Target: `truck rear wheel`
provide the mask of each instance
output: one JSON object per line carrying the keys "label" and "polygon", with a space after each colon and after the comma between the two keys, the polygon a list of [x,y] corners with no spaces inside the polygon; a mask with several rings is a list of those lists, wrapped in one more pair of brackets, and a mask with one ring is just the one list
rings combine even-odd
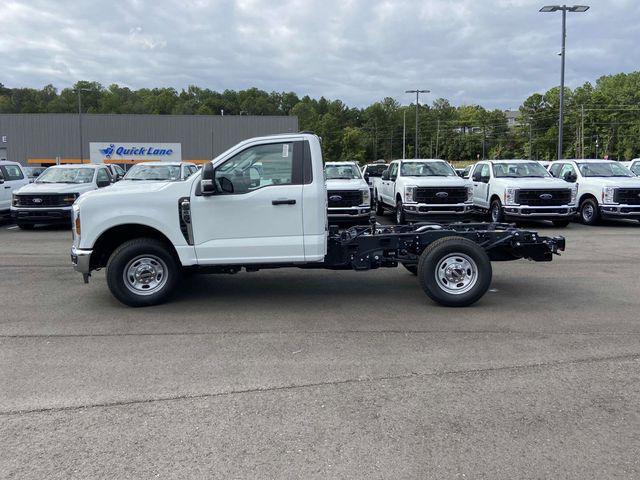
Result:
{"label": "truck rear wheel", "polygon": [[473,304],[483,296],[489,288],[492,277],[492,268],[490,260],[484,249],[474,242],[465,238],[453,236],[439,239],[428,246],[421,255],[418,266],[418,275],[421,286],[426,294],[433,300],[441,305],[455,307],[463,307]]}
{"label": "truck rear wheel", "polygon": [[108,287],[112,293],[120,302],[133,307],[149,306],[161,303],[168,297],[177,283],[181,274],[181,268],[173,255],[163,243],[155,239],[149,238],[138,238],[126,242],[119,246],[111,255],[107,264],[106,274]]}

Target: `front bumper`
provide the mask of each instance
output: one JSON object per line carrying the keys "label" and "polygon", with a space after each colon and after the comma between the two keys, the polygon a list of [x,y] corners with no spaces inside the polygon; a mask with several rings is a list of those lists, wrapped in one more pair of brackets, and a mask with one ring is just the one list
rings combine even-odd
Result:
{"label": "front bumper", "polygon": [[623,204],[619,205],[601,205],[600,210],[601,216],[605,218],[640,218],[640,205],[626,205]]}
{"label": "front bumper", "polygon": [[469,203],[464,203],[460,204],[453,204],[449,205],[437,204],[404,204],[403,209],[406,220],[430,218],[448,218],[452,217],[459,218],[463,218],[469,216],[473,213],[473,205]]}
{"label": "front bumper", "polygon": [[336,220],[352,220],[368,218],[370,214],[371,210],[370,206],[366,205],[363,205],[355,207],[331,207],[327,209],[327,212],[329,219]]}
{"label": "front bumper", "polygon": [[84,276],[88,277],[90,270],[90,261],[92,253],[92,250],[79,249],[72,245],[71,252],[71,260],[74,270],[80,273]]}
{"label": "front bumper", "polygon": [[571,218],[577,214],[577,208],[573,205],[567,205],[543,207],[535,206],[520,205],[516,206],[506,205],[503,207],[505,216],[510,217],[548,219],[566,219]]}
{"label": "front bumper", "polygon": [[64,207],[53,207],[33,208],[15,207],[11,206],[11,216],[17,223],[38,224],[71,224],[72,206]]}

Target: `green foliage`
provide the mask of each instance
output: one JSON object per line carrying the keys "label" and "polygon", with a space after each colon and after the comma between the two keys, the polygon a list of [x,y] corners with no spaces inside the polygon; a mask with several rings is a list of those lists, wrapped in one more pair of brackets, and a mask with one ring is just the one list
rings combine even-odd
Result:
{"label": "green foliage", "polygon": [[[172,88],[160,88],[132,90],[115,84],[105,87],[96,82],[79,81],[72,87],[59,91],[51,84],[39,89],[0,87],[0,113],[77,112],[77,88],[82,89],[82,110],[91,113],[144,114],[224,115],[294,115],[298,117],[301,130],[313,131],[322,137],[326,160],[351,160],[363,163],[381,158],[388,160],[403,157],[403,124],[406,130],[405,157],[412,158],[416,148],[415,133],[416,105],[403,106],[389,96],[365,108],[350,108],[339,100],[302,98],[292,92],[268,92],[255,88],[239,91],[227,90],[220,92],[193,86],[179,92]],[[487,158],[522,158],[555,159],[558,129],[559,88],[553,88],[544,93],[535,93],[525,99],[519,109],[519,124],[512,128],[508,127],[505,112],[498,110],[488,110],[478,105],[452,106],[445,98],[436,99],[432,104],[418,106],[419,143],[418,154],[422,158],[434,157],[470,162],[483,155]],[[573,90],[565,89],[564,156],[568,157],[581,156],[583,150],[586,157],[607,155],[611,158],[628,159],[640,156],[640,72],[600,77],[594,85],[587,83]]]}

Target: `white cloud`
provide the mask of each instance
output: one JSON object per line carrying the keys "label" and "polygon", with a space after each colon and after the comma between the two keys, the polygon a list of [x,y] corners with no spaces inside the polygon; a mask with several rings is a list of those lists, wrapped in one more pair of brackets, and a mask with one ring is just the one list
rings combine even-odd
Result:
{"label": "white cloud", "polygon": [[[180,89],[192,84],[219,90],[252,87],[341,99],[352,105],[365,105],[389,95],[401,101],[411,101],[402,91],[416,86],[431,89],[434,96],[449,98],[453,103],[479,103],[492,107],[516,107],[529,93],[546,90],[558,83],[559,69],[560,14],[539,14],[540,0],[405,0],[383,1],[357,0],[297,0],[283,1],[253,0],[115,0],[108,2],[61,0],[54,2],[43,0],[3,1],[3,31],[0,37],[0,54],[3,59],[2,82],[8,86],[68,86],[79,79],[96,80],[104,84],[117,83],[132,87],[171,86]],[[586,14],[568,14],[567,61],[567,85],[574,86],[606,74],[636,69],[640,62],[636,41],[640,36],[640,3],[628,0],[597,1]]]}

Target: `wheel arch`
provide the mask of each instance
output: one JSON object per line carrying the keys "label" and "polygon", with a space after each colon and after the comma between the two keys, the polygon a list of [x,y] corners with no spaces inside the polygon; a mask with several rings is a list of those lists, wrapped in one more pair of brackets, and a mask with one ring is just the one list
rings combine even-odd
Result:
{"label": "wheel arch", "polygon": [[594,194],[590,193],[585,193],[581,195],[578,201],[578,205],[580,206],[585,200],[590,199],[594,200],[597,203],[595,204],[599,204],[598,200]]}
{"label": "wheel arch", "polygon": [[171,253],[176,259],[180,258],[173,244],[167,236],[158,229],[145,224],[135,223],[126,223],[110,227],[100,234],[94,244],[92,251],[90,268],[93,269],[105,267],[111,255],[116,248],[125,242],[137,238],[153,238],[158,240],[165,244]]}
{"label": "wheel arch", "polygon": [[502,201],[499,195],[495,193],[493,193],[490,197],[489,203],[490,205],[492,204],[494,200],[498,200],[501,204],[502,202]]}

